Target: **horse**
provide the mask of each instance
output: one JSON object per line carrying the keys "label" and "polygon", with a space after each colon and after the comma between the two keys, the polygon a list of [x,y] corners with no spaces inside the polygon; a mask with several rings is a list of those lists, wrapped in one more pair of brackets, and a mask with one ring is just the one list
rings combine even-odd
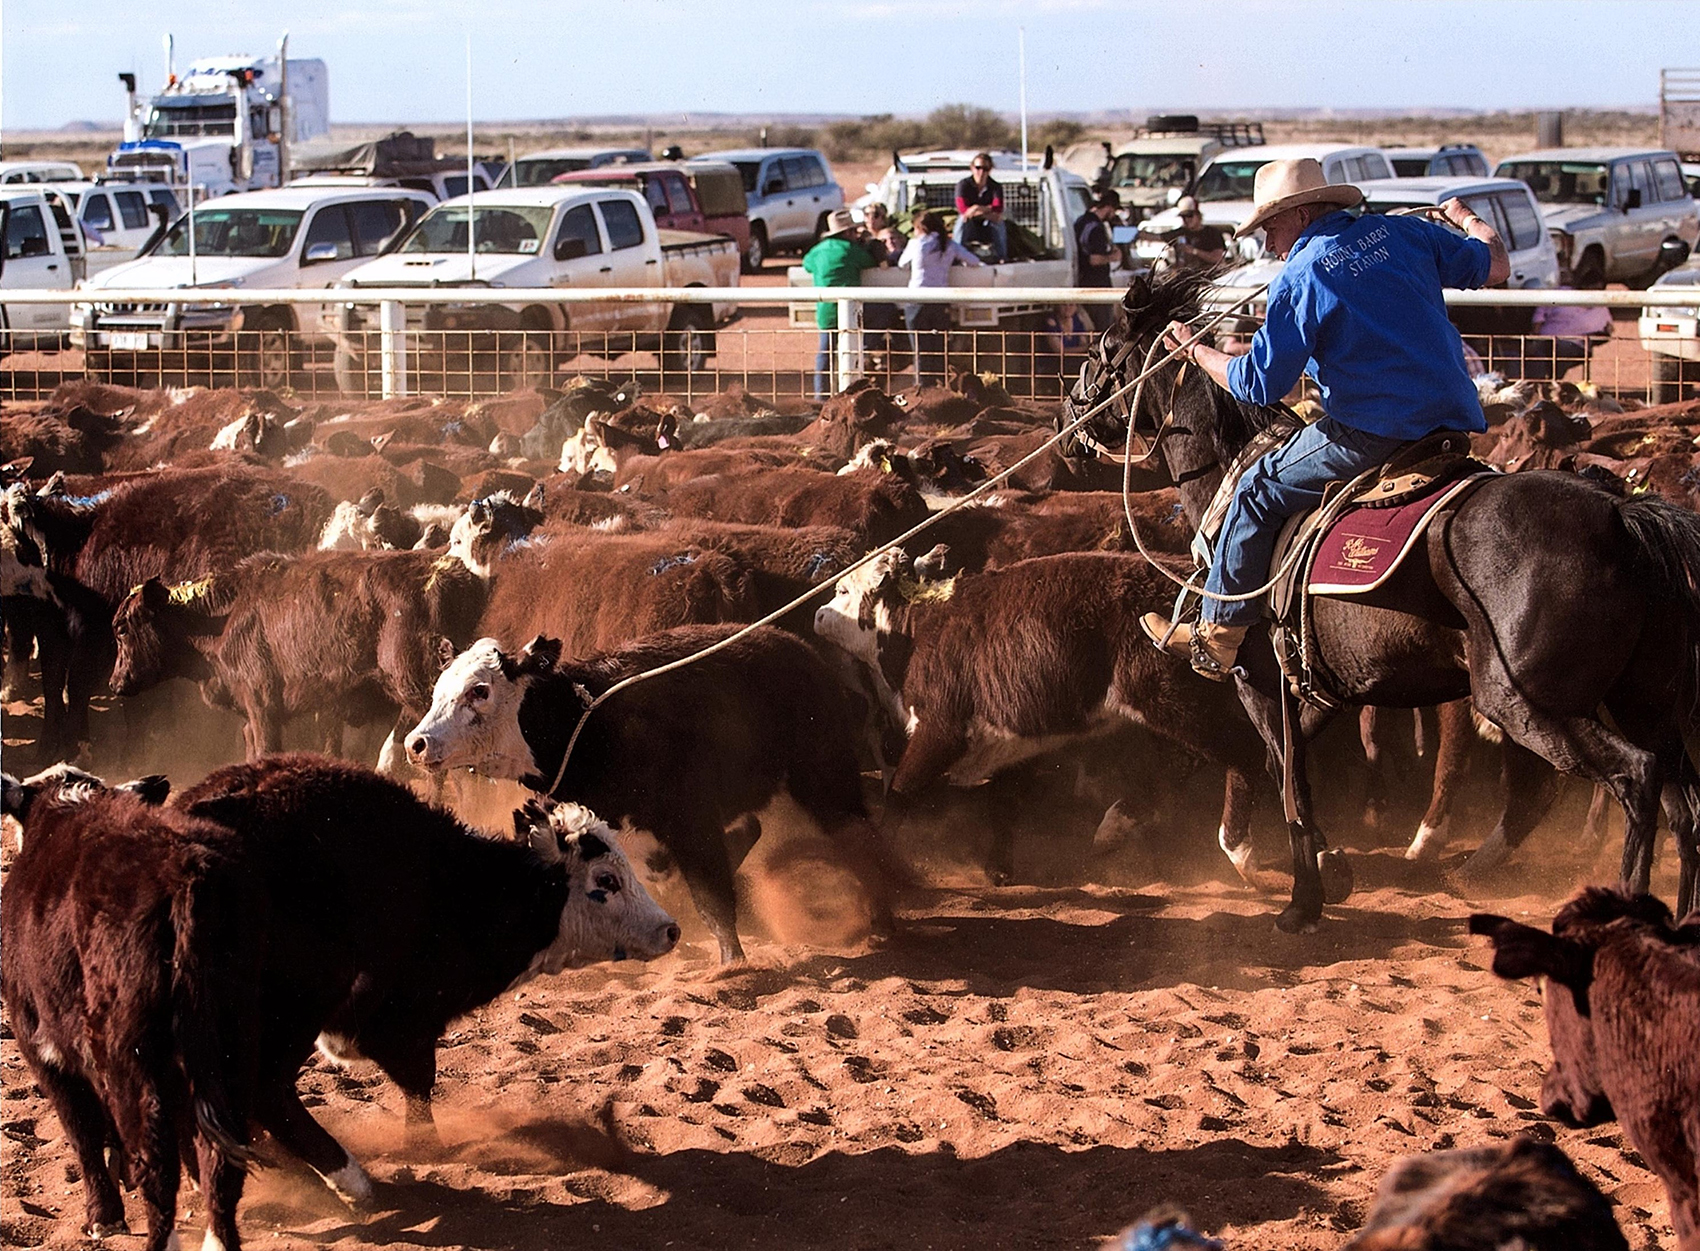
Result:
{"label": "horse", "polygon": [[[1700,516],[1659,499],[1622,499],[1571,473],[1536,471],[1487,478],[1449,501],[1390,579],[1366,595],[1313,600],[1316,665],[1339,703],[1416,708],[1468,697],[1516,745],[1558,769],[1602,784],[1625,812],[1622,888],[1640,894],[1649,888],[1660,803],[1678,843],[1681,864],[1677,914],[1694,907],[1699,854],[1700,777],[1683,744],[1700,696]],[[1150,429],[1194,532],[1234,457],[1260,432],[1298,421],[1288,409],[1242,403],[1196,368],[1171,359],[1155,368],[1136,397],[1127,386],[1170,322],[1197,319],[1208,273],[1133,280],[1112,323],[1092,349],[1058,418],[1065,456],[1091,455],[1091,441],[1119,448],[1131,426]],[[1314,822],[1304,743],[1332,714],[1311,704],[1301,708],[1260,625],[1240,648],[1239,698],[1277,762],[1285,744],[1294,885],[1276,924],[1290,934],[1316,928],[1325,902],[1324,865],[1344,869],[1342,882],[1329,881],[1328,903],[1350,894],[1350,872]],[[1530,832],[1545,806],[1515,812],[1511,803],[1483,855],[1500,857]],[[1539,791],[1540,763],[1525,754],[1524,787]]]}

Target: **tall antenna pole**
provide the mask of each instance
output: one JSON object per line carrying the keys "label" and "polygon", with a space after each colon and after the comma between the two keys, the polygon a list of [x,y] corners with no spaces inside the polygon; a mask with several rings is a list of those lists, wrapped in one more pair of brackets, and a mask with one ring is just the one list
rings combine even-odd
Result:
{"label": "tall antenna pole", "polygon": [[466,33],[466,106],[467,128],[467,194],[469,281],[476,279],[476,256],[473,169],[472,56],[470,26]]}
{"label": "tall antenna pole", "polygon": [[289,116],[290,104],[288,93],[288,33],[286,29],[278,44],[279,78],[277,102],[279,122],[278,141],[278,187],[286,186],[289,181],[288,161],[291,120]]}
{"label": "tall antenna pole", "polygon": [[1020,123],[1021,167],[1024,173],[1028,167],[1028,130],[1025,58],[1025,26],[1018,28],[1019,93]]}

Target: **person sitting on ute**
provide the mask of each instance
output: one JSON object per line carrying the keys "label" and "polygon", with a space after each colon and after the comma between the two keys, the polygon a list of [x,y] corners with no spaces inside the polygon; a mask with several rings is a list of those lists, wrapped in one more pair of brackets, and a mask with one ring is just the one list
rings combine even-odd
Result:
{"label": "person sitting on ute", "polygon": [[990,154],[982,151],[971,160],[971,174],[958,182],[955,193],[955,203],[958,216],[952,238],[965,247],[978,242],[992,246],[995,262],[1004,262],[1008,256],[1007,224],[1004,219],[1003,187],[990,176],[993,164]]}

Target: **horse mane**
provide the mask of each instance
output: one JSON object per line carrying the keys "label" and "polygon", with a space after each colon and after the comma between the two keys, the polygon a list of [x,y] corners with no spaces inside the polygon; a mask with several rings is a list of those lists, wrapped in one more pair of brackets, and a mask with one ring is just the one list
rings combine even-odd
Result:
{"label": "horse mane", "polygon": [[[1122,302],[1120,312],[1126,338],[1148,348],[1154,338],[1161,335],[1171,321],[1187,322],[1201,314],[1203,297],[1217,275],[1215,270],[1171,271],[1154,279],[1134,277]],[[1215,422],[1211,434],[1220,462],[1227,465],[1256,435],[1275,427],[1297,428],[1300,423],[1296,415],[1283,405],[1263,406],[1245,403],[1222,388],[1212,386],[1209,390],[1214,400]]]}

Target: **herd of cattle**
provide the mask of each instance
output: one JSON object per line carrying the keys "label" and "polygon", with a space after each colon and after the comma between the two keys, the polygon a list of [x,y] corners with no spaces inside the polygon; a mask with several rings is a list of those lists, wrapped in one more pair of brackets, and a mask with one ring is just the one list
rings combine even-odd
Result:
{"label": "herd of cattle", "polygon": [[[42,698],[34,778],[6,781],[4,808],[22,830],[0,917],[0,974],[17,1043],[77,1149],[94,1234],[125,1228],[119,1182],[140,1188],[154,1249],[172,1232],[180,1159],[201,1180],[211,1245],[237,1246],[234,1210],[258,1125],[356,1204],[371,1193],[364,1171],[301,1106],[293,1080],[312,1048],[373,1059],[405,1091],[409,1126],[428,1133],[437,1039],[449,1020],[539,972],[672,950],[680,929],[646,893],[604,822],[648,831],[679,870],[725,961],[742,958],[733,875],[777,795],[796,801],[860,882],[871,929],[891,932],[895,891],[916,871],[891,834],[909,804],[940,782],[969,787],[1045,754],[1134,726],[1226,774],[1219,840],[1238,872],[1252,881],[1251,807],[1268,782],[1264,747],[1232,695],[1144,642],[1137,616],[1168,607],[1173,587],[1132,550],[1118,466],[1081,465],[1046,449],[996,492],[852,569],[984,480],[1045,447],[1056,414],[970,374],[949,386],[888,394],[865,381],[821,404],[778,409],[735,389],[693,404],[590,378],[474,403],[420,399],[306,405],[264,391],[145,391],[67,383],[43,406],[0,412],[6,699]],[[1592,891],[1561,913],[1551,934],[1484,916],[1504,977],[1544,976],[1555,1061],[1542,1100],[1550,1114],[1579,1125],[1615,1117],[1667,1186],[1680,1247],[1700,1249],[1700,1080],[1689,1025],[1700,1020],[1700,924],[1679,925],[1654,901]],[[1559,468],[1591,476],[1605,489],[1700,503],[1700,404],[1634,411],[1566,384],[1482,385],[1492,427],[1476,451],[1505,469]],[[1575,1234],[1598,1197],[1559,1154],[1531,1144],[1390,1174],[1386,1221],[1442,1223],[1461,1195],[1547,1188]],[[177,678],[197,683],[206,702],[243,718],[246,759],[173,796],[159,777],[114,788],[65,761],[132,757],[175,732],[168,701],[147,694]],[[518,781],[542,797],[515,813],[514,841],[485,838],[430,802],[458,769]],[[1140,479],[1128,506],[1147,546],[1182,561],[1190,534],[1167,483]],[[1464,754],[1443,742],[1432,807],[1412,853],[1432,852]],[[1141,762],[1122,758],[1103,796],[1112,814],[1138,811]],[[995,826],[986,870],[995,882],[1014,873],[1013,825]],[[90,721],[91,700],[117,695],[125,716]],[[1375,1218],[1356,1247],[1455,1245],[1381,1240]],[[350,729],[371,758],[339,764]],[[289,735],[326,755],[282,754]],[[1456,741],[1468,710],[1441,719]]]}

